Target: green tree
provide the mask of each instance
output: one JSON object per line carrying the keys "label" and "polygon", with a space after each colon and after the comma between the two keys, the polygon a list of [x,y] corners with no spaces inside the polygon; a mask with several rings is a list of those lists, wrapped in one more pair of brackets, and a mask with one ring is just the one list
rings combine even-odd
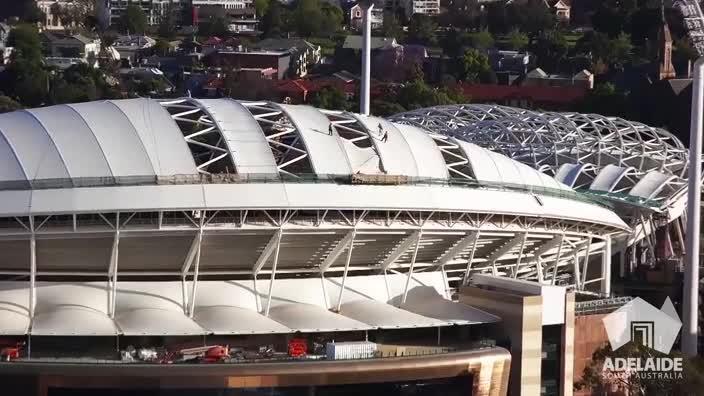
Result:
{"label": "green tree", "polygon": [[140,6],[133,4],[129,4],[119,20],[119,26],[123,32],[135,34],[143,34],[146,30],[148,24],[148,20],[147,16]]}
{"label": "green tree", "polygon": [[210,36],[225,37],[230,35],[230,34],[226,20],[223,17],[219,16],[218,17],[214,17],[200,24],[199,29],[199,34],[206,36]]}
{"label": "green tree", "polygon": [[257,17],[261,18],[262,17],[266,14],[270,6],[270,0],[255,0],[254,2],[254,6]]}
{"label": "green tree", "polygon": [[526,34],[517,29],[513,29],[508,33],[506,37],[506,41],[508,45],[511,50],[520,51],[526,48],[529,43],[529,39]]}
{"label": "green tree", "polygon": [[539,36],[533,48],[533,52],[536,54],[538,65],[547,72],[555,72],[559,71],[560,67],[566,59],[568,53],[569,47],[567,40],[562,32],[555,30],[543,31]]}
{"label": "green tree", "polygon": [[631,24],[633,15],[638,8],[637,0],[600,0],[597,4],[596,10],[592,17],[592,24],[595,31],[605,33],[610,37],[616,37],[622,32],[630,31]]}
{"label": "green tree", "polygon": [[597,84],[588,94],[577,106],[577,110],[586,113],[593,113],[608,116],[616,116],[629,119],[634,114],[628,94],[629,93],[618,91],[614,85],[610,83]]}
{"label": "green tree", "polygon": [[421,14],[415,14],[411,19],[408,30],[408,42],[415,44],[419,44],[429,46],[434,46],[438,44],[436,32],[437,28],[437,23],[429,16]]}
{"label": "green tree", "polygon": [[469,45],[474,48],[484,50],[492,48],[494,45],[494,38],[488,30],[482,30],[477,32],[471,33],[468,36]]}
{"label": "green tree", "polygon": [[349,103],[344,92],[338,88],[333,86],[329,87],[325,87],[313,94],[310,103],[312,106],[323,109],[334,110],[349,110]]}
{"label": "green tree", "polygon": [[479,50],[473,49],[469,49],[465,51],[461,60],[462,68],[463,80],[470,83],[476,83],[485,81],[490,78],[488,77],[492,72],[487,55]]}
{"label": "green tree", "polygon": [[177,31],[177,26],[176,22],[177,16],[177,10],[173,7],[172,3],[168,3],[167,9],[161,17],[159,23],[157,32],[160,37],[168,40],[172,40],[176,37]]}
{"label": "green tree", "polygon": [[22,105],[8,96],[0,95],[0,113],[4,113],[22,109]]}
{"label": "green tree", "polygon": [[102,71],[81,63],[70,67],[62,72],[55,74],[51,82],[51,89],[49,93],[49,101],[54,104],[83,102],[117,97],[118,93],[115,89],[107,83],[107,79]]}
{"label": "green tree", "polygon": [[262,28],[264,37],[280,37],[283,29],[282,6],[279,1],[273,1],[268,8],[262,19]]}
{"label": "green tree", "polygon": [[0,77],[0,84],[8,95],[19,100],[23,106],[38,106],[44,103],[47,94],[48,74],[44,69],[42,62],[41,45],[38,32],[34,25],[19,25],[12,30],[8,38],[8,45],[14,48],[9,64]]}
{"label": "green tree", "polygon": [[398,41],[403,41],[405,35],[402,27],[395,13],[388,11],[384,13],[383,22],[381,30],[381,34],[385,37],[390,37],[394,38]]}
{"label": "green tree", "polygon": [[525,32],[532,38],[547,30],[554,28],[557,20],[543,0],[529,0],[522,3],[514,2],[507,6],[507,17],[508,25],[514,27],[519,27],[521,31]]}
{"label": "green tree", "polygon": [[385,117],[388,116],[406,111],[404,107],[399,104],[395,102],[391,102],[383,100],[374,100],[371,104],[371,113],[377,116]]}
{"label": "green tree", "polygon": [[328,36],[332,34],[342,26],[343,14],[341,9],[335,5],[319,0],[300,0],[295,8],[294,13],[295,28],[298,34],[303,37],[320,36]]}
{"label": "green tree", "polygon": [[171,47],[170,46],[169,42],[165,40],[160,38],[156,42],[153,48],[155,53],[160,56],[166,56],[169,52]]}

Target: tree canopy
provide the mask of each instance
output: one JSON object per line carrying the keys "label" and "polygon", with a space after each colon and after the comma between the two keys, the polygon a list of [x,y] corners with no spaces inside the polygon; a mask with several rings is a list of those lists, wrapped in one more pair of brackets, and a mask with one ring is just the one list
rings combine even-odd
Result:
{"label": "tree canopy", "polygon": [[0,113],[4,113],[22,109],[22,105],[16,101],[9,97],[2,95],[0,95]]}
{"label": "tree canopy", "polygon": [[510,50],[520,51],[524,49],[528,46],[529,42],[528,36],[524,33],[517,29],[513,29],[507,34],[506,38],[506,42]]}
{"label": "tree canopy", "polygon": [[344,92],[338,88],[333,86],[325,87],[313,94],[310,104],[318,108],[332,110],[349,110],[350,105]]}
{"label": "tree canopy", "polygon": [[119,27],[123,32],[135,34],[143,34],[146,30],[148,24],[148,20],[147,16],[140,6],[133,4],[129,4],[119,19]]}
{"label": "tree canopy", "polygon": [[326,1],[316,0],[299,0],[294,12],[295,27],[298,34],[303,37],[309,37],[313,36],[328,37],[335,33],[342,26],[343,16],[342,10],[337,6]]}
{"label": "tree canopy", "polygon": [[436,32],[437,28],[437,24],[430,16],[419,14],[414,14],[411,20],[408,29],[408,41],[413,44],[419,44],[429,46],[434,46],[438,43]]}
{"label": "tree canopy", "polygon": [[476,49],[469,49],[465,51],[461,60],[462,68],[462,77],[464,81],[471,83],[486,82],[490,82],[492,71],[486,54]]}
{"label": "tree canopy", "polygon": [[42,62],[41,45],[38,32],[34,25],[20,25],[12,30],[8,38],[8,45],[16,48],[13,52],[9,63],[0,77],[0,84],[8,96],[16,98],[23,104],[29,106],[38,106],[44,103],[47,94],[48,74],[44,69]]}

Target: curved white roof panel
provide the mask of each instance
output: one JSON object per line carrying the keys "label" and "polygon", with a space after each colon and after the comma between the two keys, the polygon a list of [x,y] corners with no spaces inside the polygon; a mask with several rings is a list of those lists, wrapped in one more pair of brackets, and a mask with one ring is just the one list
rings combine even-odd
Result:
{"label": "curved white roof panel", "polygon": [[29,289],[26,282],[0,282],[0,335],[23,335],[27,333],[30,324],[29,311]]}
{"label": "curved white roof panel", "polygon": [[299,134],[308,152],[311,164],[315,173],[319,175],[348,175],[352,173],[352,168],[347,158],[346,153],[338,136],[333,130],[332,136],[329,132],[330,122],[326,116],[315,108],[308,106],[279,105],[280,108],[290,117],[297,128]]}
{"label": "curved white roof panel", "polygon": [[201,104],[211,116],[214,122],[218,125],[229,148],[234,163],[238,173],[244,174],[249,173],[264,174],[262,173],[278,174],[278,169],[262,129],[247,109],[238,102],[230,99],[195,99],[194,101]]}
{"label": "curved white roof panel", "polygon": [[609,192],[613,190],[619,182],[626,174],[628,172],[628,168],[624,168],[613,165],[610,164],[603,168],[601,172],[596,177],[589,188],[592,190]]}
{"label": "curved white roof panel", "polygon": [[105,101],[103,102],[92,102],[68,105],[79,113],[93,132],[110,166],[113,176],[117,177],[124,176],[143,176],[156,174],[146,150],[134,126],[126,116],[112,103]]}
{"label": "curved white roof panel", "polygon": [[26,178],[25,180],[70,178],[63,160],[54,143],[42,125],[27,111],[18,111],[0,115],[0,131],[16,156]]}
{"label": "curved white roof panel", "polygon": [[647,199],[652,199],[661,192],[668,182],[672,181],[675,178],[671,175],[660,172],[654,171],[649,173],[644,177],[629,191],[629,195]]}
{"label": "curved white roof panel", "polygon": [[108,315],[108,306],[106,282],[84,283],[37,282],[37,303],[30,333],[34,335],[114,335],[118,333],[113,321]]}
{"label": "curved white roof panel", "polygon": [[[418,176],[418,169],[415,158],[412,151],[406,140],[398,129],[390,122],[383,119],[371,116],[355,115],[356,119],[369,131],[371,136],[375,139],[375,143],[380,157],[383,168],[387,174],[398,175]],[[387,138],[384,142],[378,128],[381,123],[382,128],[387,134]]]}
{"label": "curved white roof panel", "polygon": [[61,105],[28,110],[44,127],[60,153],[72,178],[81,177],[111,177],[112,173],[105,157],[92,131],[76,111],[69,106]]}
{"label": "curved white roof panel", "polygon": [[108,102],[115,106],[127,117],[137,133],[157,175],[169,175],[192,174],[197,173],[194,161],[180,130],[174,121],[158,102],[147,99],[130,99]]}
{"label": "curved white roof panel", "polygon": [[401,133],[408,144],[415,159],[419,177],[426,177],[440,179],[449,179],[448,171],[444,160],[440,151],[433,140],[427,133],[415,127],[399,124],[395,126]]}

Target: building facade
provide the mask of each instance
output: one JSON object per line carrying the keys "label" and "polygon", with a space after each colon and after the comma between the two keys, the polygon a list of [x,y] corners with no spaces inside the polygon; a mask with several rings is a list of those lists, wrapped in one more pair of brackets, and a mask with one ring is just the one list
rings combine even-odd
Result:
{"label": "building facade", "polygon": [[404,0],[403,7],[407,18],[411,18],[414,14],[431,15],[438,15],[440,12],[440,0]]}

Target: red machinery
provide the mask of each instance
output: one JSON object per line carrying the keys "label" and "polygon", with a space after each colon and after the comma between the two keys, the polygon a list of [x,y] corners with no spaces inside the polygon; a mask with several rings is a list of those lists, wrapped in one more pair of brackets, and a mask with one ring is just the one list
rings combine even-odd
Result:
{"label": "red machinery", "polygon": [[214,363],[223,361],[229,357],[229,346],[221,346],[217,345],[219,346],[214,346],[208,349],[203,357],[202,361],[205,363]]}
{"label": "red machinery", "polygon": [[306,355],[308,346],[307,344],[307,340],[300,338],[292,338],[288,343],[288,352],[289,356],[294,357],[302,357]]}
{"label": "red machinery", "polygon": [[19,358],[25,342],[19,342],[14,346],[1,347],[0,352],[0,358],[4,361],[9,361],[14,360]]}

